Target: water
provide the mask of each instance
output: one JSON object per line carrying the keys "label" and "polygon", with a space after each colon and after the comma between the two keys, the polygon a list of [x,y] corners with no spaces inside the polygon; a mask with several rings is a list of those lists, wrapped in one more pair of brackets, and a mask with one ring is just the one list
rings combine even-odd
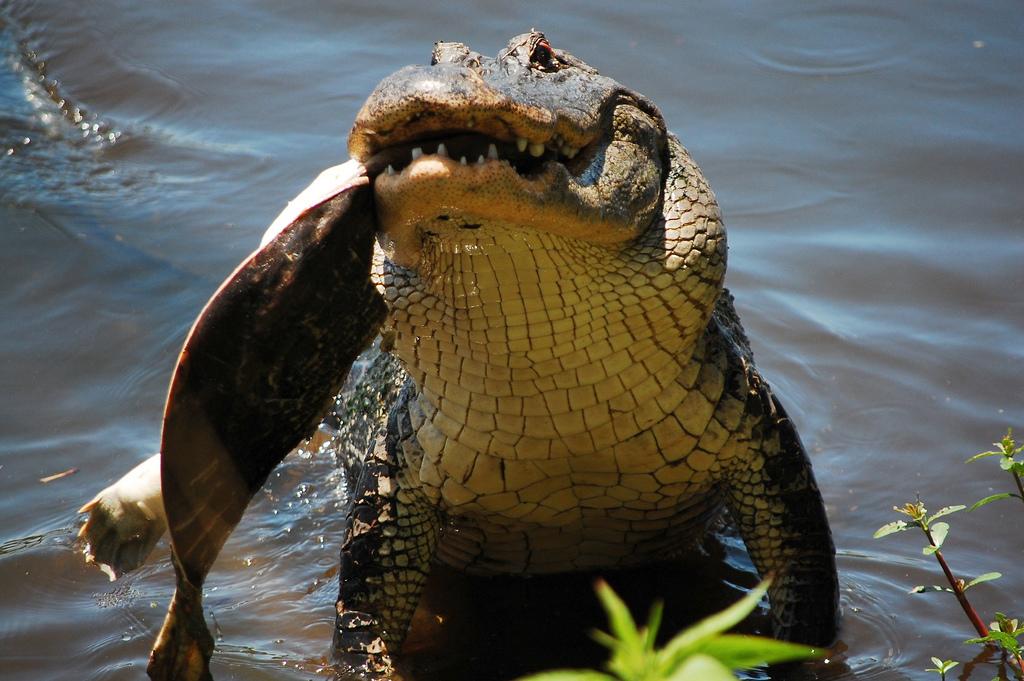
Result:
{"label": "water", "polygon": [[[173,585],[165,547],[139,572],[115,584],[84,564],[72,545],[79,505],[155,449],[168,376],[188,325],[216,285],[253,246],[276,212],[323,167],[345,159],[344,136],[360,103],[378,80],[400,66],[426,60],[433,40],[455,38],[493,55],[511,35],[539,26],[552,41],[653,99],[701,165],[725,210],[731,243],[729,279],[761,367],[793,415],[812,454],[839,548],[844,617],[839,656],[814,674],[824,679],[925,679],[930,654],[970,661],[977,651],[959,643],[972,634],[950,597],[907,595],[912,585],[936,583],[938,573],[910,535],[872,541],[872,531],[893,517],[890,507],[920,494],[931,507],[970,501],[1007,487],[992,466],[960,463],[1012,425],[1024,428],[1024,131],[1024,9],[1017,3],[815,4],[535,3],[408,7],[380,2],[295,9],[257,0],[228,5],[28,2],[0,1],[0,543],[0,676],[4,679],[139,679]],[[219,679],[310,678],[321,674],[329,649],[343,485],[328,453],[292,456],[272,477],[214,567],[206,596],[220,635],[213,673]],[[1024,579],[1018,509],[1006,502],[954,518],[947,554],[955,570],[968,576],[999,569],[1006,577],[971,592],[984,613],[1019,608]],[[693,570],[710,599],[675,605],[684,619],[733,599],[754,578],[734,539],[725,533]],[[500,652],[549,664],[576,659],[573,644],[514,637],[449,653],[486,664]],[[981,660],[969,678],[991,679],[997,667]],[[521,609],[546,603],[539,591],[518,598]],[[79,472],[44,485],[39,479],[71,468]]]}

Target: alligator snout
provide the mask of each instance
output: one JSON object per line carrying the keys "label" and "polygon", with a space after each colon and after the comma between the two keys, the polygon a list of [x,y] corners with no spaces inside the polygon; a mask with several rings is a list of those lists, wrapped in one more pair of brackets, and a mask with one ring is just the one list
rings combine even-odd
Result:
{"label": "alligator snout", "polygon": [[505,73],[482,73],[475,68],[454,64],[406,67],[383,80],[370,96],[357,116],[349,138],[349,152],[354,157],[366,162],[377,152],[404,142],[471,133],[489,137],[497,142],[515,144],[540,156],[545,149],[565,150],[568,157],[600,137],[602,114],[606,102],[594,102],[589,115],[581,116],[578,111],[568,111],[542,97],[545,83],[509,82]]}

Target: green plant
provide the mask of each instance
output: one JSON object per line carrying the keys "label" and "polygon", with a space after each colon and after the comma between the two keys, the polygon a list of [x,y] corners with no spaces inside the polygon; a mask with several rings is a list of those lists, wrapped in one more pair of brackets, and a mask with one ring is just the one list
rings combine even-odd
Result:
{"label": "green plant", "polygon": [[1024,475],[1024,460],[1016,460],[1016,455],[1024,451],[1024,445],[1018,446],[1012,436],[1012,429],[1008,429],[1006,435],[999,441],[992,444],[997,448],[974,455],[965,462],[970,463],[980,459],[992,456],[1000,456],[1000,468],[1010,474],[1015,482],[1019,493],[1005,492],[988,496],[974,503],[970,509],[972,511],[991,502],[1007,498],[1015,497],[1024,502],[1024,483],[1021,482]]}
{"label": "green plant", "polygon": [[926,671],[934,672],[939,674],[942,681],[946,681],[946,673],[958,665],[959,662],[951,660],[941,660],[936,657],[931,657],[931,661],[936,666],[933,668],[927,668]]}
{"label": "green plant", "polygon": [[996,622],[991,623],[991,628],[987,636],[968,640],[967,643],[994,644],[1015,658],[1018,664],[1017,674],[1020,678],[1020,664],[1024,649],[1018,639],[1024,632],[1024,626],[1021,626],[1016,618],[1011,619],[1002,613],[996,612]]}
{"label": "green plant", "polygon": [[[952,592],[979,636],[968,640],[967,643],[995,646],[1011,658],[1010,667],[1017,678],[1024,681],[1024,649],[1018,640],[1024,632],[1017,619],[1011,619],[1001,613],[996,613],[996,620],[987,626],[966,597],[967,590],[981,583],[999,579],[1002,575],[998,572],[988,572],[967,581],[954,575],[941,550],[949,532],[949,523],[936,520],[968,508],[964,505],[945,506],[930,516],[920,498],[893,509],[908,517],[911,521],[901,519],[885,524],[874,533],[874,538],[879,538],[915,527],[919,528],[928,540],[928,545],[922,549],[925,555],[933,555],[941,568],[949,586],[915,586],[910,593],[919,593],[930,590]],[[1008,429],[1006,435],[994,445],[996,449],[980,453],[968,459],[967,463],[991,456],[1000,456],[1000,467],[1011,474],[1020,493],[1007,492],[990,495],[976,502],[970,507],[971,511],[998,500],[1015,497],[1024,502],[1024,485],[1021,480],[1024,473],[1024,461],[1018,461],[1015,457],[1024,451],[1024,445],[1018,446],[1012,437],[1012,431]],[[932,662],[937,666],[926,670],[940,674],[943,680],[947,672],[959,663],[932,657]]]}
{"label": "green plant", "polygon": [[699,622],[679,633],[660,649],[654,647],[662,616],[662,607],[659,602],[652,609],[645,627],[638,627],[625,604],[605,582],[596,585],[597,594],[608,616],[611,633],[594,632],[594,638],[610,650],[611,656],[606,666],[609,673],[592,670],[553,670],[525,677],[519,681],[736,681],[732,671],[767,664],[820,657],[821,651],[801,645],[753,636],[723,633],[744,619],[757,605],[767,590],[767,580],[732,606]]}
{"label": "green plant", "polygon": [[[940,518],[962,510],[967,507],[963,505],[946,506],[929,516],[923,502],[919,499],[915,502],[909,502],[900,507],[893,506],[894,510],[909,517],[912,521],[897,520],[882,526],[873,535],[875,539],[916,527],[923,532],[929,543],[923,550],[924,555],[934,555],[951,588],[932,587],[937,590],[945,590],[953,593],[975,629],[981,637],[988,636],[988,628],[966,597],[966,591],[977,584],[999,578],[1002,574],[994,572],[979,576],[968,582],[954,576],[941,550],[949,531],[949,524],[945,522],[933,522]],[[916,592],[924,591],[926,587],[916,587],[911,591]]]}

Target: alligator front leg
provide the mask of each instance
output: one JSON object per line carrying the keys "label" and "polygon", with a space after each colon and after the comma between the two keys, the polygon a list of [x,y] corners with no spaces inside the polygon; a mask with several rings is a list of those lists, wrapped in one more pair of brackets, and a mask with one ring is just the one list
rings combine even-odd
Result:
{"label": "alligator front leg", "polygon": [[754,410],[763,412],[760,424],[755,427],[750,454],[732,474],[726,501],[733,518],[737,524],[754,565],[762,576],[774,575],[769,592],[773,633],[778,638],[819,646],[831,645],[838,633],[838,586],[833,543],[822,499],[807,456],[791,421],[765,385],[755,383],[755,392],[751,396]]}
{"label": "alligator front leg", "polygon": [[394,429],[398,420],[393,413],[389,421],[389,435],[381,439],[366,460],[357,484],[341,554],[340,584],[334,644],[335,655],[341,664],[363,674],[387,676],[392,670],[391,655],[401,646],[429,572],[441,525],[441,516],[435,502],[427,498],[420,487],[408,484],[409,469],[399,465],[400,438]]}

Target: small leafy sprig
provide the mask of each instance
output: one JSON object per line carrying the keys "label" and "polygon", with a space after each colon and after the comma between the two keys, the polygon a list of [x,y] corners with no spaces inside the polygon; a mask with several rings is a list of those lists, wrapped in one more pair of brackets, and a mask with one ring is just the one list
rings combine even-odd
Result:
{"label": "small leafy sprig", "polygon": [[1012,429],[1008,429],[1006,435],[992,445],[997,449],[982,452],[973,456],[965,462],[969,463],[992,456],[1000,456],[999,464],[1001,469],[1008,472],[1013,477],[1018,493],[1008,492],[998,493],[986,497],[974,503],[970,509],[972,511],[982,506],[998,500],[1014,497],[1024,502],[1024,483],[1021,478],[1024,474],[1024,459],[1018,461],[1015,457],[1024,451],[1024,443],[1018,446],[1012,435]]}
{"label": "small leafy sprig", "polygon": [[596,590],[609,619],[610,633],[595,631],[594,638],[612,652],[606,667],[611,674],[590,670],[554,670],[525,677],[519,681],[736,681],[732,671],[767,664],[820,657],[823,651],[802,645],[753,636],[723,633],[744,619],[757,605],[767,591],[767,579],[734,605],[701,621],[679,633],[662,648],[656,650],[655,642],[662,617],[662,607],[659,602],[652,608],[646,626],[638,627],[625,604],[603,580],[597,584]]}
{"label": "small leafy sprig", "polygon": [[[898,512],[910,518],[911,522],[900,520],[888,523],[877,530],[873,535],[876,539],[915,527],[919,528],[925,535],[929,543],[923,550],[924,555],[934,555],[942,570],[950,586],[949,590],[954,594],[968,618],[980,637],[987,637],[990,631],[968,600],[964,592],[979,583],[999,578],[1002,574],[994,572],[979,576],[968,582],[954,576],[942,553],[941,548],[948,534],[949,524],[945,522],[934,522],[938,519],[963,510],[967,506],[961,505],[946,506],[929,516],[923,502],[918,498],[916,502],[908,502],[902,507],[892,507]],[[923,587],[915,587],[915,591],[923,590]]]}
{"label": "small leafy sprig", "polygon": [[1024,627],[1019,622],[1017,618],[1010,618],[1002,613],[996,612],[996,620],[990,624],[990,630],[987,636],[979,638],[970,639],[965,643],[990,644],[995,645],[1015,658],[1018,664],[1017,673],[1020,677],[1020,665],[1021,659],[1024,654],[1024,648],[1018,639],[1024,634]]}
{"label": "small leafy sprig", "polygon": [[936,666],[933,668],[927,668],[925,671],[933,672],[939,674],[942,681],[946,681],[946,673],[955,667],[958,666],[959,662],[951,660],[942,660],[936,657],[931,657],[931,661]]}
{"label": "small leafy sprig", "polygon": [[[928,544],[923,550],[924,555],[934,555],[950,586],[916,586],[910,592],[919,593],[927,590],[946,591],[954,594],[979,636],[965,642],[995,647],[1010,657],[1009,666],[1018,680],[1024,681],[1024,648],[1018,639],[1024,634],[1024,627],[1016,620],[997,612],[995,621],[986,626],[966,597],[966,591],[977,584],[1000,578],[999,572],[989,572],[967,581],[954,576],[941,550],[949,531],[949,524],[936,520],[965,509],[964,505],[945,506],[930,516],[919,497],[916,501],[893,509],[909,518],[909,522],[902,519],[887,523],[874,533],[875,539],[916,527],[927,537]],[[1012,436],[1012,430],[1008,429],[1005,436],[993,444],[995,449],[980,453],[968,459],[967,463],[998,455],[1001,468],[1011,474],[1018,491],[993,494],[976,502],[970,507],[972,511],[995,501],[1015,497],[1024,502],[1024,457],[1017,458],[1024,450],[1024,444],[1018,445]],[[934,667],[926,670],[939,674],[944,680],[946,673],[959,663],[932,657]]]}

